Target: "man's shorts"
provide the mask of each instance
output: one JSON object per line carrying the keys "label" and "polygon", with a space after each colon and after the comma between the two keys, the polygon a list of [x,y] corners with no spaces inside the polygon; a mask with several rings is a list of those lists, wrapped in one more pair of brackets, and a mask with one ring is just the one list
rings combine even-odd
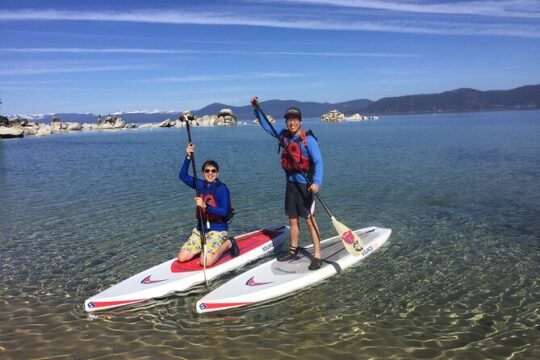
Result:
{"label": "man's shorts", "polygon": [[312,192],[308,190],[310,184],[301,184],[287,181],[285,199],[285,212],[288,217],[297,217],[308,218],[316,213],[314,196]]}
{"label": "man's shorts", "polygon": [[[228,237],[228,231],[211,231],[206,233],[205,234],[206,238],[207,252],[214,255],[219,248]],[[194,254],[197,254],[202,252],[200,233],[198,229],[194,228],[191,235],[186,242],[182,245],[181,250],[187,251]]]}

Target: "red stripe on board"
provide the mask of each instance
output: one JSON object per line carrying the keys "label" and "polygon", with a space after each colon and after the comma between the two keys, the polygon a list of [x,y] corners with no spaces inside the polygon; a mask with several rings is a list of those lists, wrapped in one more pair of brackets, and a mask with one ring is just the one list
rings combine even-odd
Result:
{"label": "red stripe on board", "polygon": [[90,302],[94,305],[92,309],[96,308],[112,306],[117,306],[132,303],[139,302],[147,300],[148,299],[137,299],[135,300],[125,300],[119,301],[99,302],[94,301]]}
{"label": "red stripe on board", "polygon": [[[284,232],[283,230],[275,231],[264,229],[254,233],[235,238],[238,246],[240,249],[240,255],[255,249],[272,239],[280,235]],[[201,271],[203,269],[199,262],[200,256],[196,256],[195,258],[189,261],[182,263],[176,260],[171,265],[171,272],[176,273],[180,272]],[[211,266],[207,266],[207,269],[220,265],[232,259],[230,252],[227,251],[216,263]]]}
{"label": "red stripe on board", "polygon": [[201,303],[198,307],[204,310],[205,309],[213,309],[222,308],[239,307],[241,306],[253,304],[253,302],[237,302],[235,303]]}

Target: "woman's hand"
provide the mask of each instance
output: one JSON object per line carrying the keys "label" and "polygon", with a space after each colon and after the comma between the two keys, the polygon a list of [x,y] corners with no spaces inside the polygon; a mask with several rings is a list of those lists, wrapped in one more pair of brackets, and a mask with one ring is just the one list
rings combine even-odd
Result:
{"label": "woman's hand", "polygon": [[197,206],[203,208],[201,209],[206,209],[207,206],[206,205],[203,200],[204,199],[200,197],[196,197],[194,198]]}
{"label": "woman's hand", "polygon": [[195,151],[195,145],[191,143],[190,142],[186,148],[187,158],[190,159],[192,155]]}

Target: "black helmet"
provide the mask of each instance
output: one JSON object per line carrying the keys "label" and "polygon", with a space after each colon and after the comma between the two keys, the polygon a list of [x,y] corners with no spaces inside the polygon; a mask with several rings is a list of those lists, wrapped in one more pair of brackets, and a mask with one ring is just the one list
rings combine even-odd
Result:
{"label": "black helmet", "polygon": [[284,116],[285,120],[286,119],[289,117],[295,117],[301,119],[302,119],[302,115],[300,109],[296,107],[292,107],[288,108]]}

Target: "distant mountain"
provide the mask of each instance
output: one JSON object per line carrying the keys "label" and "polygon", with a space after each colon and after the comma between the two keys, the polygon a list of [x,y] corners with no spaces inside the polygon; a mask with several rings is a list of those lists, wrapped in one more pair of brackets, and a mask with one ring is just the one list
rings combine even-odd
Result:
{"label": "distant mountain", "polygon": [[53,117],[57,117],[67,122],[91,123],[95,123],[99,115],[101,115],[103,118],[109,115],[120,117],[125,121],[129,123],[152,123],[161,122],[168,118],[176,120],[181,112],[167,112],[163,111],[159,112],[152,111],[152,112],[139,112],[119,112],[111,114],[91,114],[67,113],[59,113],[36,116],[22,116],[41,123],[49,123]]}
{"label": "distant mountain", "polygon": [[493,110],[510,109],[536,109],[540,108],[540,85],[530,85],[508,90],[481,91],[467,88],[463,88],[436,94],[413,95],[398,97],[391,97],[383,98],[363,108],[350,109],[354,112],[363,112],[369,114],[415,113],[436,112],[452,112]]}
{"label": "distant mountain", "polygon": [[[499,90],[483,91],[467,88],[463,88],[436,94],[425,94],[396,97],[386,97],[374,102],[367,99],[361,99],[337,103],[306,102],[293,100],[270,100],[261,102],[262,107],[266,113],[277,119],[281,118],[288,107],[294,106],[300,108],[304,117],[319,117],[324,113],[330,110],[336,109],[348,115],[356,113],[367,114],[429,113],[440,112],[454,112],[491,110],[540,109],[540,85],[530,85],[508,90]],[[112,114],[132,123],[153,123],[160,122],[168,118],[177,119],[181,111],[176,112],[154,111],[147,112],[140,111],[116,113]],[[221,109],[228,108],[234,112],[239,120],[248,121],[254,119],[253,110],[250,104],[243,106],[235,106],[219,103],[213,103],[191,113],[197,116],[217,114]],[[55,114],[20,116],[35,121],[49,123],[54,115],[65,121],[94,123],[99,116],[95,114],[59,113]],[[110,114],[100,114],[105,117]]]}
{"label": "distant mountain", "polygon": [[[270,100],[261,102],[261,106],[267,115],[271,115],[275,118],[281,118],[288,107],[297,107],[301,109],[303,117],[320,117],[323,113],[336,108],[346,112],[351,107],[361,109],[372,103],[372,100],[362,99],[338,103],[303,102],[294,100]],[[217,114],[222,108],[228,108],[232,110],[240,120],[250,120],[255,118],[253,111],[253,107],[249,105],[238,107],[215,103],[203,108],[192,112],[195,115],[200,116],[206,114]]]}

